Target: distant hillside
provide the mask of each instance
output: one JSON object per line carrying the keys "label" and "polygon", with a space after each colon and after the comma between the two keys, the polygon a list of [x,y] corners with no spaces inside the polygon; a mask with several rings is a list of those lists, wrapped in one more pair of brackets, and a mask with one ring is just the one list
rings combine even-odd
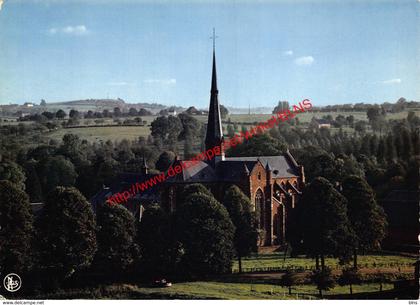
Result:
{"label": "distant hillside", "polygon": [[67,112],[72,109],[74,109],[82,112],[91,110],[94,111],[102,111],[106,109],[111,110],[118,106],[122,111],[127,110],[132,107],[137,109],[144,108],[153,112],[157,112],[167,107],[167,106],[161,104],[153,103],[126,103],[123,99],[117,98],[119,99],[90,99],[70,101],[50,103],[47,103],[46,108],[49,110],[55,110],[62,109]]}
{"label": "distant hillside", "polygon": [[70,101],[51,103],[46,104],[51,107],[60,106],[72,106],[70,107],[85,106],[106,107],[124,107],[125,105],[125,101],[121,99],[88,99],[84,100],[80,100]]}
{"label": "distant hillside", "polygon": [[274,107],[263,107],[247,108],[243,108],[231,107],[227,106],[227,108],[231,114],[248,114],[249,112],[252,114],[271,114]]}

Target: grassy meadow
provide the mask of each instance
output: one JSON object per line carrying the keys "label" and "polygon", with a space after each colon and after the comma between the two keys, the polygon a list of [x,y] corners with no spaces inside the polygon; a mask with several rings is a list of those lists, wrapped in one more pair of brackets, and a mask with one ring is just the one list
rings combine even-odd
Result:
{"label": "grassy meadow", "polygon": [[[314,285],[302,285],[294,287],[290,296],[288,293],[288,288],[273,284],[234,283],[221,281],[199,281],[195,282],[186,282],[174,283],[172,287],[162,288],[153,288],[146,286],[130,284],[120,284],[106,285],[96,288],[92,288],[69,290],[47,295],[40,296],[45,299],[54,298],[62,299],[67,298],[98,298],[129,299],[214,299],[237,300],[256,300],[263,299],[272,300],[287,299],[291,300],[295,299],[318,299],[318,291]],[[354,293],[379,291],[379,284],[373,283],[374,284],[353,285],[353,291]],[[342,294],[348,294],[349,290],[348,286],[337,286],[327,292],[324,292],[324,296]],[[392,289],[393,284],[383,284],[382,289],[385,290]]]}
{"label": "grassy meadow", "polygon": [[[279,272],[255,272],[253,273],[234,273],[206,280],[173,282],[171,287],[159,288],[145,284],[135,283],[120,283],[72,289],[61,290],[52,294],[38,296],[45,299],[54,298],[62,299],[74,298],[153,299],[210,299],[249,300],[269,299],[273,300],[296,299],[319,299],[319,292],[315,286],[304,281],[292,287],[292,294],[288,295],[288,287],[283,287],[279,284],[283,273]],[[413,268],[411,264],[417,259],[396,254],[389,255],[385,254],[375,254],[373,255],[360,255],[359,260],[361,274],[365,276],[374,275],[379,272],[385,273],[389,275],[401,275],[409,278],[413,278]],[[312,267],[316,264],[312,259],[300,257],[296,258],[287,257],[283,262],[283,252],[268,252],[242,259],[244,268],[271,267],[283,266],[288,267]],[[374,292],[389,290],[394,288],[390,280],[386,280],[381,284],[373,279],[361,284],[353,285],[353,293]],[[322,292],[325,297],[337,295],[349,294],[349,285],[341,286],[337,284],[332,290]],[[335,259],[328,258],[325,263],[333,269],[333,274],[337,277],[341,272]],[[299,272],[301,280],[309,276],[311,271]],[[382,264],[393,266],[385,268],[377,266]],[[397,265],[406,264],[399,271]],[[237,268],[237,262],[235,261],[232,269]]]}
{"label": "grassy meadow", "polygon": [[59,129],[48,133],[46,137],[60,141],[65,134],[74,134],[78,135],[81,139],[85,139],[91,142],[97,142],[110,140],[113,141],[117,140],[119,141],[123,139],[134,140],[138,139],[140,136],[147,137],[150,133],[150,126],[120,126],[116,125],[116,126],[79,128],[73,128]]}
{"label": "grassy meadow", "polygon": [[[91,142],[97,142],[110,140],[113,141],[125,139],[134,140],[141,136],[146,137],[150,135],[150,124],[157,116],[154,115],[141,117],[143,121],[147,121],[145,126],[131,126],[117,125],[113,118],[102,118],[99,123],[96,119],[80,119],[79,124],[80,128],[61,128],[46,133],[47,138],[60,141],[64,135],[70,133],[78,135],[80,138],[85,139]],[[230,114],[224,121],[225,133],[227,130],[227,119],[233,123],[237,123],[240,131],[242,125],[249,129],[255,123],[263,122],[271,118],[272,114]],[[347,116],[353,115],[356,121],[361,120],[367,120],[366,112],[308,112],[297,114],[301,123],[309,123],[313,117],[320,118],[325,115],[331,114],[334,118],[339,115]],[[8,117],[0,119],[0,125],[32,124],[33,122],[24,121],[20,122],[15,118]],[[407,116],[408,111],[397,113],[388,113],[386,119],[400,119]],[[203,115],[193,116],[202,123],[207,123],[207,116]],[[343,127],[343,131],[350,133],[355,132],[353,128]],[[331,128],[331,132],[337,132],[339,128]],[[135,119],[133,118],[120,118],[121,123],[126,119]],[[420,116],[420,109],[416,109],[416,114]]]}
{"label": "grassy meadow", "polygon": [[[302,257],[288,257],[284,258],[283,253],[279,252],[274,252],[272,253],[266,253],[252,256],[242,259],[242,268],[264,268],[268,267],[289,268],[287,267],[296,268],[301,268],[310,269],[315,267],[315,260],[310,258]],[[396,271],[400,266],[400,269],[412,269],[412,265],[416,260],[415,258],[407,256],[378,254],[379,255],[362,255],[358,256],[358,261],[359,267],[366,268],[394,268]],[[337,259],[331,258],[325,258],[325,264],[333,269],[337,269],[341,268]],[[238,262],[234,261],[232,271],[238,271]]]}

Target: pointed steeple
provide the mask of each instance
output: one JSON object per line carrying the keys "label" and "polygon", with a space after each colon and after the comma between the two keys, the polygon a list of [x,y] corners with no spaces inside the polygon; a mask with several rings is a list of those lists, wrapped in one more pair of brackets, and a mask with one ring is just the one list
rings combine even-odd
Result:
{"label": "pointed steeple", "polygon": [[[211,92],[210,101],[208,119],[207,129],[206,136],[205,140],[206,150],[211,149],[216,146],[221,146],[221,155],[222,159],[224,158],[223,141],[223,134],[221,118],[220,111],[220,107],[218,99],[217,76],[216,67],[215,44],[215,33],[213,28],[213,57],[212,74],[211,87],[210,94]],[[220,157],[219,155],[216,159]]]}

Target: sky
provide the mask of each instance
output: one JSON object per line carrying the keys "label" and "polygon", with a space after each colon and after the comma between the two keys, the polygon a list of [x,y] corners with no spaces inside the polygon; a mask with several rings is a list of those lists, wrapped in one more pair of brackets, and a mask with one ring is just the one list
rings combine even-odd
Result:
{"label": "sky", "polygon": [[216,27],[216,49],[219,98],[222,104],[233,107],[246,107],[274,106],[280,99],[295,103],[307,98],[311,99],[315,106],[322,105],[364,102],[369,103],[395,102],[400,97],[420,101],[420,0],[376,1],[256,1],[216,0],[212,1],[72,0],[0,0],[0,104],[47,101],[54,102],[93,98],[121,98],[128,102],[155,102],[168,105],[208,107],[211,75],[212,45],[212,29]]}

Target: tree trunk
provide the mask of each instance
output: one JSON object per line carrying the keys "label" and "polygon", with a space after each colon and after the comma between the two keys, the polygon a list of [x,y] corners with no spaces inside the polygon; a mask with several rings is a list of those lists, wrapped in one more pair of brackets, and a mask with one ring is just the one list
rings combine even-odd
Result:
{"label": "tree trunk", "polygon": [[354,248],[353,253],[353,264],[355,269],[357,269],[358,265],[357,258],[358,255],[357,250],[358,249]]}
{"label": "tree trunk", "polygon": [[290,286],[288,287],[289,291],[289,295],[291,295],[291,291],[292,287]]}
{"label": "tree trunk", "polygon": [[382,283],[381,281],[380,286],[380,291],[382,291],[383,290]]}
{"label": "tree trunk", "polygon": [[353,293],[352,284],[350,284],[350,295],[354,294]]}
{"label": "tree trunk", "polygon": [[325,267],[325,261],[324,254],[321,254],[321,270],[324,271]]}
{"label": "tree trunk", "polygon": [[242,273],[242,264],[241,257],[242,256],[238,255],[238,259],[239,273]]}
{"label": "tree trunk", "polygon": [[319,270],[319,257],[320,256],[316,255],[316,270]]}
{"label": "tree trunk", "polygon": [[322,291],[323,290],[319,289],[319,295],[322,300],[323,294],[322,296]]}

